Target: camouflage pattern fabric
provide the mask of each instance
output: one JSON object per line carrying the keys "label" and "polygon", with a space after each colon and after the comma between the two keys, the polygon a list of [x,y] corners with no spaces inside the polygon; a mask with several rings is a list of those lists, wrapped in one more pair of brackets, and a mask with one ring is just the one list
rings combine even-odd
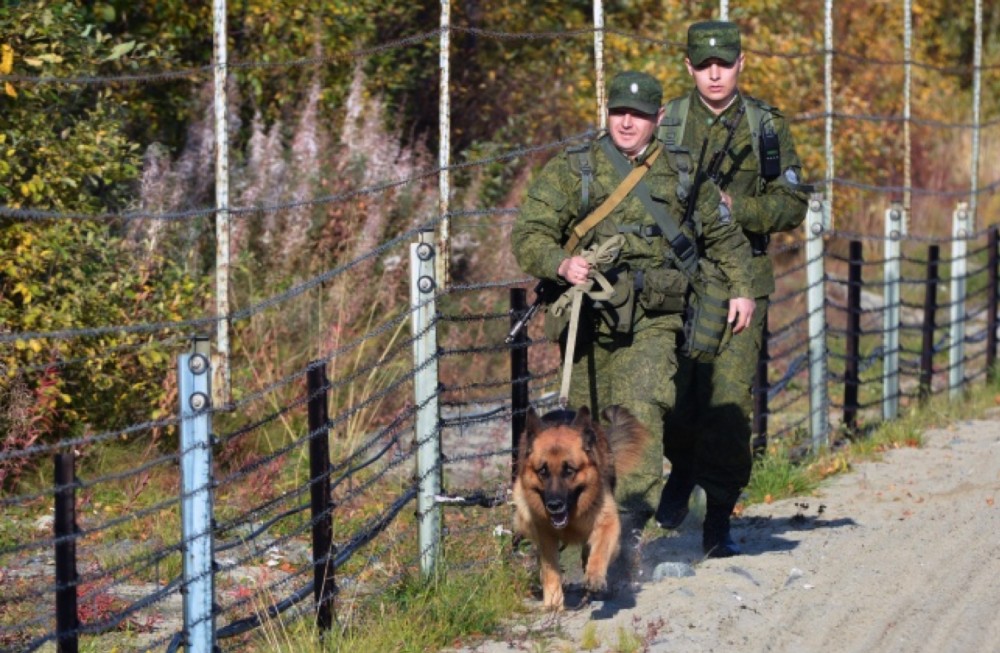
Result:
{"label": "camouflage pattern fabric", "polygon": [[750,327],[735,336],[714,361],[709,363],[696,362],[681,356],[678,362],[676,409],[666,416],[664,430],[664,453],[673,464],[695,469],[696,482],[712,497],[720,502],[735,503],[742,489],[749,482],[752,465],[751,438],[752,386],[762,342],[763,328],[767,318],[768,298],[758,298]]}
{"label": "camouflage pattern fabric", "polygon": [[[732,198],[732,218],[743,228],[749,238],[755,235],[768,235],[797,228],[803,221],[807,210],[808,193],[795,187],[784,174],[761,185],[748,122],[744,117],[737,128],[732,145],[721,166],[721,186]],[[727,131],[726,121],[738,111],[740,102],[751,101],[741,97],[717,117],[699,99],[696,89],[689,98],[689,111],[681,144],[697,154],[705,137],[709,139],[707,152],[710,153],[724,145]],[[770,116],[780,144],[782,173],[790,169],[801,180],[801,166],[786,120],[776,109],[764,114]],[[749,296],[757,298],[770,295],[774,290],[774,275],[769,256],[755,256],[752,261],[753,291]]]}
{"label": "camouflage pattern fabric", "polygon": [[[752,297],[757,298],[757,307],[750,327],[734,337],[729,346],[714,362],[696,364],[683,360],[677,377],[679,404],[685,410],[667,416],[665,425],[666,453],[673,465],[695,470],[696,482],[719,501],[735,500],[749,480],[752,464],[750,448],[752,400],[751,391],[766,320],[767,298],[775,289],[773,268],[769,257],[765,254],[752,257],[750,262],[753,279]],[[804,221],[809,194],[800,186],[801,166],[786,121],[777,110],[764,111],[765,120],[770,119],[780,142],[782,175],[767,182],[760,179],[747,119],[741,121],[722,166],[721,187],[731,196],[733,218],[751,239],[756,235],[767,235],[796,228]],[[712,113],[693,90],[688,99],[690,107],[681,144],[696,152],[705,138],[709,138],[708,153],[722,146],[726,135],[724,120],[736,113],[740,102],[756,101],[741,96],[719,116]]]}
{"label": "camouflage pattern fabric", "polygon": [[[631,320],[631,330],[621,331],[599,306],[586,306],[580,321],[581,336],[577,343],[570,393],[571,406],[586,403],[594,413],[616,402],[631,410],[653,434],[653,440],[646,465],[627,478],[619,479],[618,497],[624,507],[651,514],[656,505],[662,474],[662,419],[673,406],[677,337],[681,330],[680,313],[648,312],[636,304]],[[512,232],[512,252],[523,271],[539,278],[558,280],[557,268],[568,255],[562,248],[573,225],[585,217],[581,212],[581,178],[570,163],[575,153],[565,152],[549,161],[529,188]],[[708,186],[698,199],[697,213],[706,255],[717,261],[732,285],[731,296],[749,296],[751,280],[747,263],[750,257],[749,245],[735,224],[720,221],[718,192]],[[620,276],[666,265],[669,244],[660,236],[643,236],[635,230],[624,232],[625,244],[613,267]],[[655,222],[634,193],[626,198],[580,242],[580,249],[618,234],[620,227],[655,227]],[[671,215],[683,216],[683,203],[677,198],[678,175],[666,156],[659,156],[644,178],[654,200],[666,204]],[[590,148],[595,168],[590,207],[597,207],[617,186],[619,179],[602,149],[595,142]],[[639,158],[640,162],[660,146],[654,142]],[[697,238],[692,230],[686,230],[690,238]]]}
{"label": "camouflage pattern fabric", "polygon": [[687,37],[687,45],[686,54],[692,65],[696,67],[700,66],[706,61],[713,58],[718,59],[728,64],[732,64],[738,57],[741,52],[741,40],[738,26],[734,23],[726,21],[703,21],[689,26]]}

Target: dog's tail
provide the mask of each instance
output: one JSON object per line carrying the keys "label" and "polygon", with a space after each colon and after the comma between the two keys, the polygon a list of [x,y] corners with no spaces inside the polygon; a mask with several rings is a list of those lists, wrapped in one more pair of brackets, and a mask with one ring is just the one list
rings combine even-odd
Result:
{"label": "dog's tail", "polygon": [[622,406],[614,405],[606,408],[601,412],[603,420],[606,424],[606,433],[614,461],[614,467],[617,475],[625,474],[635,468],[640,462],[651,437],[650,433],[631,412]]}

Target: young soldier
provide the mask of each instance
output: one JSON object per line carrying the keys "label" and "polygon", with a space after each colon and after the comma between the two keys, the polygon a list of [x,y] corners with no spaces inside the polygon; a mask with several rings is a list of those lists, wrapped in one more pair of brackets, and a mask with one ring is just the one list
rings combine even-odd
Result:
{"label": "young soldier", "polygon": [[[569,409],[587,405],[595,416],[606,406],[619,403],[631,411],[654,436],[639,470],[618,481],[616,494],[622,511],[630,514],[622,530],[640,528],[653,513],[662,479],[662,423],[675,401],[673,378],[677,368],[676,347],[681,328],[687,282],[676,267],[677,256],[692,254],[695,242],[704,242],[700,254],[715,261],[729,282],[729,320],[739,332],[751,320],[754,303],[750,298],[749,245],[737,225],[720,217],[721,196],[708,184],[696,199],[695,225],[681,226],[681,237],[666,238],[655,214],[678,225],[684,212],[686,194],[671,157],[655,139],[656,126],[662,118],[662,87],[652,76],[639,72],[622,72],[608,86],[608,131],[583,147],[568,150],[548,162],[528,190],[512,233],[512,251],[521,268],[530,275],[568,287],[589,285],[599,275],[614,284],[614,295],[606,300],[585,299],[572,363]],[[641,182],[622,196],[623,182],[637,167],[644,170]],[[565,356],[568,330],[558,325],[549,334],[559,338]],[[611,211],[597,223],[580,228],[586,216]],[[604,260],[595,260],[595,251],[604,251]],[[547,332],[554,316],[550,306]]]}
{"label": "young soldier", "polygon": [[767,253],[770,234],[799,227],[806,213],[809,188],[801,183],[801,166],[785,119],[777,109],[738,91],[738,80],[745,63],[738,27],[732,22],[709,21],[692,24],[688,29],[686,65],[696,87],[688,94],[668,102],[658,135],[668,149],[681,147],[698,154],[707,139],[706,159],[723,147],[731,127],[736,123],[731,145],[724,154],[716,181],[722,200],[751,243],[752,295],[757,304],[750,327],[734,338],[711,364],[681,359],[677,380],[678,393],[677,410],[666,418],[664,448],[672,467],[656,513],[656,521],[664,528],[677,528],[688,513],[689,497],[696,483],[707,492],[707,508],[703,531],[703,548],[710,557],[727,557],[741,553],[730,535],[730,515],[743,488],[748,484],[752,467],[751,434],[752,386],[767,318],[768,296],[774,289],[773,267]]}

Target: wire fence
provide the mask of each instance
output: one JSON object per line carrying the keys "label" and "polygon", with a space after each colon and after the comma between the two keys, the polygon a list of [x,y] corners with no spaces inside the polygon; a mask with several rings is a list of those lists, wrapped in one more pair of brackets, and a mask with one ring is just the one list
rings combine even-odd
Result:
{"label": "wire fence", "polygon": [[[417,509],[418,496],[430,476],[438,478],[443,541],[456,568],[479,568],[509,533],[508,501],[514,436],[527,408],[516,399],[520,388],[539,409],[553,405],[559,370],[558,351],[533,323],[525,343],[503,343],[515,309],[510,294],[529,285],[503,254],[516,208],[476,205],[473,199],[443,215],[422,198],[443,174],[468,174],[480,180],[498,165],[543,158],[595,134],[591,125],[575,132],[543,143],[505,144],[457,164],[379,165],[374,150],[365,171],[332,192],[264,192],[247,177],[230,206],[236,245],[251,243],[253,229],[290,232],[341,207],[371,201],[387,216],[403,195],[409,198],[409,211],[293,282],[247,294],[230,314],[206,313],[174,320],[15,330],[0,326],[0,346],[12,351],[125,334],[138,338],[91,353],[2,370],[30,387],[55,374],[72,374],[97,387],[120,371],[115,364],[131,357],[154,356],[168,403],[150,410],[147,419],[128,424],[102,423],[0,449],[5,486],[0,501],[8,518],[0,528],[0,648],[28,652],[79,638],[110,641],[121,650],[176,650],[186,644],[185,601],[190,584],[181,506],[193,494],[211,491],[211,621],[220,648],[237,651],[272,619],[316,618],[332,605],[339,621],[374,619],[380,596],[420,573],[426,555],[418,532],[427,515]],[[900,301],[886,304],[882,272],[893,259],[877,251],[889,237],[829,229],[822,258],[808,259],[802,239],[794,237],[773,246],[778,288],[772,297],[763,382],[757,386],[761,439],[807,441],[812,423],[809,317],[818,310],[826,322],[823,347],[828,355],[824,412],[830,443],[885,420],[886,399],[908,404],[951,389],[956,368],[963,388],[981,379],[996,359],[996,228],[969,233],[966,254],[941,258],[931,248],[955,244],[953,235],[901,236]],[[240,354],[234,358],[232,402],[207,408],[213,464],[210,485],[184,488],[180,473],[191,450],[179,445],[184,419],[175,365],[220,320],[231,325]],[[153,233],[207,228],[219,208],[193,193],[195,204],[140,202],[142,209],[85,212],[0,206],[0,225],[100,220]],[[409,247],[448,220],[456,237],[451,261],[455,282],[435,293],[436,315],[423,329],[411,328],[418,306],[406,292]],[[76,93],[80,87],[121,88],[188,82],[192,98],[213,73],[210,65],[170,71],[152,68],[123,75],[58,77],[5,74],[0,81]],[[355,63],[397,49],[432,47],[443,31],[432,30],[339,54],[277,62],[236,62],[231,70],[274,71]],[[796,126],[831,117],[838,123],[911,123],[930,130],[993,132],[1000,117],[978,122],[802,108],[785,111]],[[877,193],[885,203],[906,191],[947,201],[995,195],[1000,177],[967,189],[941,184],[920,187],[828,177],[831,186]],[[946,75],[968,75],[972,68],[872,58],[845,51],[817,48],[788,53],[746,48],[757,57],[790,60],[826,57],[875,68],[912,65]],[[449,30],[501,43],[583,41],[596,35],[594,28],[543,32],[511,32],[459,26]],[[434,400],[440,406],[433,432],[420,434],[416,376],[432,364],[438,369]],[[677,55],[684,44],[607,27],[602,34]],[[422,474],[417,472],[418,449],[429,436],[440,441],[441,457]],[[886,332],[899,327],[899,372],[887,368]],[[431,328],[436,335],[434,356],[417,361],[413,349]],[[965,328],[960,358],[952,360],[955,307]],[[824,289],[824,305],[810,308],[806,294],[817,283]],[[317,474],[313,446],[320,440],[330,447]],[[63,479],[51,470],[69,459],[72,473]],[[961,278],[949,274],[959,259],[970,263]],[[819,263],[825,272],[819,282],[810,282],[809,269]],[[955,299],[948,286],[958,279],[968,292]],[[887,380],[899,376],[898,392],[886,396]],[[844,255],[853,241],[868,257]],[[325,530],[330,542],[317,549],[315,535]],[[308,378],[322,368],[324,381],[310,387]],[[310,415],[320,404],[329,413],[318,422]],[[885,324],[886,313],[899,310],[899,324]],[[978,66],[982,74],[995,74],[1000,64]]]}

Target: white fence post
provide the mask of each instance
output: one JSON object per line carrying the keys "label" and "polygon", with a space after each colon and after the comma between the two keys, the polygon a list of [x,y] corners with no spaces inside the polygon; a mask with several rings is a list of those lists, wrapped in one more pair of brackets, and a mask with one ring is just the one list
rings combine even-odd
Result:
{"label": "white fence post", "polygon": [[228,296],[230,261],[229,176],[228,118],[226,89],[228,76],[227,57],[226,0],[213,0],[214,110],[215,137],[216,243],[215,282],[216,304],[216,353],[213,360],[216,377],[214,385],[216,406],[229,405],[231,396],[230,348],[229,329],[230,309]]}
{"label": "white fence post", "polygon": [[806,234],[808,328],[809,341],[810,430],[813,450],[818,451],[827,445],[829,427],[827,381],[827,357],[825,311],[825,293],[824,236],[829,228],[830,203],[823,201],[821,194],[814,194],[810,200],[805,222]]}
{"label": "white fence post", "polygon": [[212,504],[210,392],[211,368],[207,350],[207,340],[197,339],[195,345],[195,353],[178,356],[178,366],[181,438],[180,443],[181,494],[183,570],[183,607],[185,648],[191,653],[213,653],[215,641]]}
{"label": "white fence post", "polygon": [[605,26],[603,0],[593,0],[594,42],[595,74],[595,88],[597,104],[598,125],[600,129],[606,128],[607,113],[606,108],[605,83],[604,48]]}
{"label": "white fence post", "polygon": [[437,284],[443,288],[449,284],[449,266],[451,242],[450,237],[450,197],[451,193],[450,180],[450,135],[451,131],[450,110],[450,0],[441,0],[439,60],[440,75],[439,90],[439,212],[440,220],[437,240],[438,254],[435,273],[437,278]]}
{"label": "white fence post", "polygon": [[441,536],[441,509],[436,499],[440,492],[441,480],[440,429],[436,319],[436,294],[438,290],[435,275],[435,250],[429,242],[411,243],[411,302],[414,366],[415,371],[414,386],[416,413],[417,470],[418,486],[419,547],[422,573],[426,576],[433,572],[438,562]]}
{"label": "white fence post", "polygon": [[902,206],[895,202],[885,213],[884,268],[883,347],[883,419],[888,421],[897,418],[899,410],[900,389],[899,370],[901,298],[900,283],[901,272],[900,267],[901,246],[900,240],[907,232],[907,222]]}
{"label": "white fence post", "polygon": [[973,230],[973,221],[969,212],[967,203],[960,202],[953,214],[953,223],[950,270],[949,372],[949,395],[952,400],[961,396],[963,390],[966,319],[965,302],[966,298],[967,258],[968,239]]}

